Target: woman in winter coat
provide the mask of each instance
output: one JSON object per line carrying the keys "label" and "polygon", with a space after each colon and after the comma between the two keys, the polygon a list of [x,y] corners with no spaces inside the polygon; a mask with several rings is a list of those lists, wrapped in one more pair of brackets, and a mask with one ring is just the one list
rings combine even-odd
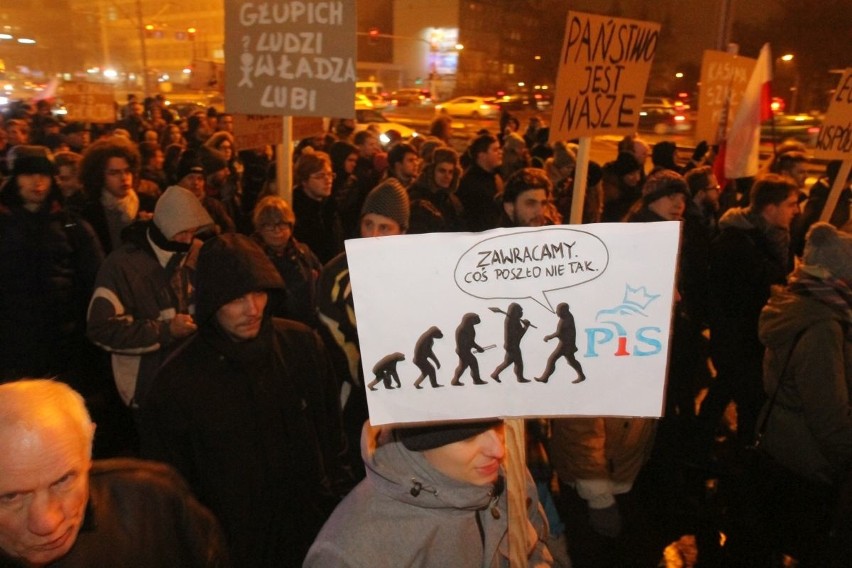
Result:
{"label": "woman in winter coat", "polygon": [[[822,539],[828,532],[829,512],[834,506],[833,488],[849,482],[852,463],[852,407],[849,400],[852,383],[852,235],[841,233],[828,223],[817,223],[808,231],[802,263],[790,276],[786,287],[775,291],[759,317],[759,335],[766,348],[764,363],[764,388],[769,398],[758,421],[759,434],[763,425],[762,447],[771,458],[765,474],[770,502],[767,506],[780,550],[794,557],[803,565],[828,566],[831,554]],[[845,527],[847,534],[852,521],[847,510],[844,518],[835,518],[835,527]]]}
{"label": "woman in winter coat", "polygon": [[[505,453],[502,421],[472,422],[391,430],[374,428],[366,422],[362,436],[362,455],[367,468],[367,476],[336,509],[314,542],[304,564],[306,568],[334,566],[374,568],[451,566],[455,568],[488,568],[509,566],[507,496],[503,481],[503,469],[500,463]],[[547,527],[531,476],[527,475],[527,564],[531,567],[551,566],[552,558],[544,542]]]}

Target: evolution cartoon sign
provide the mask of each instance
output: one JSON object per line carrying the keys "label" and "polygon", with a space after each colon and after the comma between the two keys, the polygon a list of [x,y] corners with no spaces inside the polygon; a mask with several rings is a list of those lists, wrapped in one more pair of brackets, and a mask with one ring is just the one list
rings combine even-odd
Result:
{"label": "evolution cartoon sign", "polygon": [[662,411],[680,226],[675,222],[636,224],[602,224],[495,230],[481,233],[432,234],[349,240],[346,244],[371,421],[378,424],[473,418],[578,415],[660,416]]}

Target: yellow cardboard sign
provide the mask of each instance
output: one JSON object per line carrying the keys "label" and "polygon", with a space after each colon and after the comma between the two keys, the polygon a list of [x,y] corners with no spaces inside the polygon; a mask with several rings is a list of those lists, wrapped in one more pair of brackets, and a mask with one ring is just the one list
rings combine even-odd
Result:
{"label": "yellow cardboard sign", "polygon": [[822,127],[818,136],[814,153],[815,157],[822,159],[831,160],[837,159],[846,160],[852,159],[852,68],[847,68],[841,78],[837,88],[832,96]]}
{"label": "yellow cardboard sign", "polygon": [[636,129],[649,73],[658,44],[660,25],[656,23],[576,12],[568,12],[566,30],[557,82],[550,136],[551,141],[606,134],[632,134]]}

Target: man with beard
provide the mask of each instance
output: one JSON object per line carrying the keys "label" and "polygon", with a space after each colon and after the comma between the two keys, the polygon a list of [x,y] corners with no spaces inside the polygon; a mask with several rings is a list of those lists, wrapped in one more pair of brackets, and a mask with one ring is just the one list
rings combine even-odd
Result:
{"label": "man with beard", "polygon": [[537,227],[555,224],[557,215],[552,203],[552,185],[544,170],[536,168],[523,168],[514,174],[508,179],[502,196],[503,210],[504,215],[503,222],[503,227]]}

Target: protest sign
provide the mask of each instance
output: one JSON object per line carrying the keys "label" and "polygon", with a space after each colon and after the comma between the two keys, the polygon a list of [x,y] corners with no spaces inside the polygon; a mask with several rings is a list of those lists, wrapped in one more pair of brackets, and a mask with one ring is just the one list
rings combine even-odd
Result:
{"label": "protest sign", "polygon": [[725,52],[706,50],[703,55],[699,91],[699,101],[695,132],[695,141],[705,140],[711,143],[718,143],[720,139],[720,128],[724,113],[727,111],[723,132],[727,132],[739,106],[755,65],[756,59],[739,56]]}
{"label": "protest sign", "polygon": [[192,71],[190,77],[189,88],[195,90],[209,90],[213,91],[224,92],[225,79],[225,69],[222,63],[210,60],[194,60],[191,67]]}
{"label": "protest sign", "polygon": [[569,12],[557,82],[550,137],[551,141],[606,134],[630,134],[635,131],[650,69],[658,44],[660,26],[656,23],[575,12]]}
{"label": "protest sign", "polygon": [[[242,149],[257,148],[281,143],[283,136],[283,127],[282,118],[277,116],[234,114],[234,120],[233,131],[236,147]],[[323,119],[318,117],[294,117],[292,124],[292,137],[296,140],[324,133]]]}
{"label": "protest sign", "polygon": [[852,160],[852,68],[847,68],[843,74],[837,87],[831,98],[828,110],[816,142],[814,153],[816,158],[830,160],[836,159],[843,160]]}
{"label": "protest sign", "polygon": [[97,83],[77,82],[65,82],[62,91],[62,99],[67,111],[66,121],[88,122],[95,123],[112,123],[116,121],[116,110],[114,90],[113,85]]}
{"label": "protest sign", "polygon": [[491,417],[594,415],[661,416],[680,225],[676,221],[639,224],[602,224],[495,230],[482,233],[430,234],[348,240],[346,245],[371,422],[377,424]]}
{"label": "protest sign", "polygon": [[235,113],[299,116],[329,116],[354,117],[354,94],[356,74],[356,21],[355,0],[300,0],[257,2],[225,1],[226,110]]}

